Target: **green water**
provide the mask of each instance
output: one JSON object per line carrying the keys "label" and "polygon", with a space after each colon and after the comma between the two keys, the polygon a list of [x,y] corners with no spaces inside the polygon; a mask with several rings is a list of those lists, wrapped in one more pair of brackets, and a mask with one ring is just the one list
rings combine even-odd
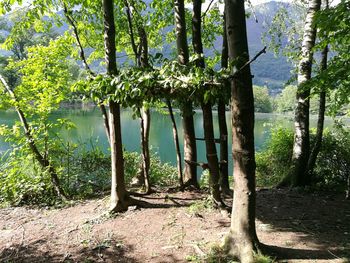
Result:
{"label": "green water", "polygon": [[[76,124],[77,128],[69,131],[61,130],[60,133],[64,139],[80,143],[86,143],[93,142],[103,149],[108,154],[109,148],[99,109],[95,108],[89,108],[87,109],[63,109],[55,113],[51,118],[67,118]],[[164,162],[169,162],[175,165],[176,162],[175,149],[173,141],[172,126],[169,116],[158,112],[153,111],[152,114],[150,138],[150,143],[153,152],[156,152]],[[257,151],[261,150],[270,134],[271,128],[278,126],[293,128],[293,117],[273,114],[256,114],[255,131],[255,146]],[[139,151],[140,147],[139,119],[132,119],[132,112],[128,110],[123,110],[121,116],[123,143],[125,149],[129,151]],[[16,113],[12,111],[0,111],[0,124],[12,125],[17,119]],[[194,114],[195,122],[196,137],[203,138],[202,119],[202,115],[199,111]],[[198,160],[205,162],[205,145],[203,141],[198,141]],[[182,132],[180,115],[176,112],[176,120],[180,137],[181,149],[182,147]],[[9,145],[4,142],[3,138],[0,138],[0,153],[8,149]],[[316,122],[316,117],[311,117],[311,126],[315,126]],[[226,115],[228,126],[230,126],[230,114],[228,111]],[[332,126],[332,119],[326,119],[326,126]],[[215,133],[217,139],[219,136],[218,125],[215,125]],[[217,123],[217,115],[214,111],[214,123]],[[229,136],[229,142],[231,145],[231,136]],[[229,160],[233,159],[230,156]]]}

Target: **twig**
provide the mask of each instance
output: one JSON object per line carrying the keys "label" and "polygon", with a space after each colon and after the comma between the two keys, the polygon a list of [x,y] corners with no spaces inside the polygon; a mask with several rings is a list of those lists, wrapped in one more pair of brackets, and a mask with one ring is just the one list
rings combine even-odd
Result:
{"label": "twig", "polygon": [[204,18],[209,10],[214,1],[215,0],[211,0],[211,1],[208,6],[207,8],[201,17],[202,18]]}
{"label": "twig", "polygon": [[255,12],[254,7],[251,2],[251,0],[247,0],[248,3],[252,11],[252,13],[254,17],[256,23],[258,23],[258,20]]}

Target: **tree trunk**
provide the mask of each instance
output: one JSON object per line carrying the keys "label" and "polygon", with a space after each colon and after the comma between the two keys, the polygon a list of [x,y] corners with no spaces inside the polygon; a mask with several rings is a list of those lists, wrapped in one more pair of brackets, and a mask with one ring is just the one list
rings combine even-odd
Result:
{"label": "tree trunk", "polygon": [[[216,205],[222,206],[223,202],[221,198],[219,179],[220,179],[220,172],[216,148],[214,134],[212,112],[212,107],[210,102],[204,102],[203,100],[202,105],[203,119],[203,124],[204,136],[206,148],[206,153],[209,169],[209,177],[210,189],[211,195]],[[203,55],[203,48],[201,32],[201,10],[202,0],[193,0],[192,32],[192,42],[194,51],[197,56],[196,62],[196,66],[204,68],[205,67],[205,63]]]}
{"label": "tree trunk", "polygon": [[[310,181],[312,181],[312,177],[317,158],[318,155],[320,151],[322,143],[323,133],[325,115],[326,101],[326,92],[324,87],[322,87],[320,92],[319,105],[319,109],[317,127],[315,142],[311,151],[307,167],[308,176],[310,177]],[[327,61],[328,47],[326,46],[323,50],[322,52],[321,71],[325,70],[327,67]]]}
{"label": "tree trunk", "polygon": [[249,263],[254,262],[254,251],[256,251],[259,244],[256,233],[255,222],[255,208],[256,204],[255,181],[255,168],[254,129],[254,103],[252,83],[252,78],[249,63],[244,67],[245,63],[249,61],[249,57],[246,28],[246,20],[244,5],[244,0],[225,0],[227,13],[226,22],[227,37],[230,61],[234,61],[237,63],[236,67],[241,69],[231,81],[232,92],[231,97],[232,129],[232,150],[234,166],[234,193],[232,214],[230,231],[225,241],[225,249],[231,255],[238,258],[241,263]]}
{"label": "tree trunk", "polygon": [[202,103],[203,121],[203,125],[204,133],[206,148],[206,153],[209,169],[210,175],[209,179],[210,189],[211,195],[214,201],[216,206],[222,207],[225,206],[223,202],[221,197],[220,186],[219,179],[220,181],[220,172],[217,153],[216,148],[214,137],[213,121],[212,114],[212,108],[210,102],[206,103]]}
{"label": "tree trunk", "polygon": [[196,164],[197,160],[197,153],[194,124],[193,113],[192,102],[186,102],[181,106],[182,114],[183,133],[184,139],[184,174],[183,174],[185,186],[192,186],[196,188],[199,188],[197,177],[197,168]]}
{"label": "tree trunk", "polygon": [[226,107],[225,103],[221,98],[218,103],[218,120],[219,124],[220,140],[220,186],[223,193],[228,194],[232,194],[232,191],[230,189],[229,183],[228,164],[228,135],[226,119]]}
{"label": "tree trunk", "polygon": [[39,150],[36,145],[36,142],[31,133],[31,129],[23,112],[18,105],[18,101],[16,96],[12,89],[9,86],[4,78],[0,74],[0,80],[12,99],[16,102],[15,109],[22,125],[26,137],[30,148],[35,158],[38,162],[43,170],[47,170],[49,172],[52,185],[58,197],[63,200],[67,200],[67,197],[63,189],[61,188],[60,183],[55,167],[50,163],[49,156],[41,154]]}
{"label": "tree trunk", "polygon": [[290,181],[286,183],[295,186],[304,186],[310,184],[310,177],[307,171],[307,165],[309,157],[310,146],[309,137],[309,104],[310,88],[305,88],[305,84],[311,77],[313,53],[312,50],[315,44],[316,34],[316,29],[314,23],[316,12],[320,10],[320,0],[309,0],[309,4],[305,22],[301,56],[298,68],[298,86],[296,98],[297,100],[297,106],[295,112],[295,132],[293,149],[291,173],[290,176]]}
{"label": "tree trunk", "polygon": [[178,135],[177,128],[170,100],[167,100],[167,104],[169,112],[170,117],[172,122],[173,132],[173,137],[176,151],[177,161],[178,177],[180,188],[183,188],[184,184],[182,171],[181,156],[179,140]]}
{"label": "tree trunk", "polygon": [[[109,101],[109,129],[110,139],[112,175],[111,182],[111,196],[110,211],[115,212],[126,211],[128,207],[128,194],[125,188],[124,175],[124,166],[120,117],[120,105],[113,101]],[[102,0],[103,4],[104,28],[105,58],[107,69],[107,75],[113,76],[117,74],[116,53],[114,14],[114,7],[113,0]]]}
{"label": "tree trunk", "polygon": [[150,157],[149,144],[150,122],[150,110],[148,109],[142,108],[140,111],[141,116],[140,116],[141,138],[142,160],[142,168],[144,177],[145,191],[148,195],[151,191],[150,174],[149,175],[150,167]]}
{"label": "tree trunk", "polygon": [[[183,129],[184,139],[184,177],[186,186],[193,186],[197,188],[199,187],[197,179],[197,167],[195,163],[197,162],[197,152],[196,145],[194,124],[192,102],[189,100],[183,102],[183,104],[181,108],[182,112]],[[187,40],[185,15],[184,0],[175,0],[174,3],[175,23],[176,31],[176,41],[177,45],[178,59],[179,63],[184,65],[188,64],[189,58],[189,54]]]}
{"label": "tree trunk", "polygon": [[[219,124],[220,142],[220,184],[222,192],[226,194],[231,194],[232,192],[230,189],[228,177],[228,133],[226,119],[226,104],[224,98],[219,98],[218,105],[218,120]],[[228,53],[226,27],[226,22],[225,13],[224,11],[223,36],[223,43],[221,61],[221,68],[228,68]]]}
{"label": "tree trunk", "polygon": [[[141,111],[141,139],[142,153],[143,165],[142,163],[144,179],[145,187],[145,192],[148,194],[152,192],[150,180],[150,158],[149,141],[150,127],[151,117],[150,110],[144,106]],[[140,40],[140,49],[139,63],[140,67],[146,68],[149,67],[148,54],[148,41],[146,33],[144,27],[139,24],[138,29]]]}

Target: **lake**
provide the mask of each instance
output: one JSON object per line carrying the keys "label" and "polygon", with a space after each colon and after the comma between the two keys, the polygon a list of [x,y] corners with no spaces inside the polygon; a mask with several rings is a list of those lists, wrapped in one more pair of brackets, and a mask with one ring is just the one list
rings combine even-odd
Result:
{"label": "lake", "polygon": [[[101,115],[98,108],[85,108],[81,109],[62,109],[53,114],[52,118],[67,118],[76,124],[77,129],[58,131],[63,138],[75,142],[86,143],[89,148],[90,142],[100,147],[104,152],[108,153],[109,147],[105,132]],[[153,152],[157,153],[163,162],[169,162],[175,165],[176,161],[175,149],[173,141],[172,126],[169,115],[153,111],[152,116],[150,138],[150,144]],[[293,115],[268,114],[256,113],[255,118],[255,147],[257,151],[261,150],[264,146],[264,144],[269,137],[271,129],[274,127],[280,126],[293,129]],[[129,151],[136,151],[140,152],[140,142],[139,119],[132,119],[132,111],[128,110],[123,110],[121,116],[123,144],[125,149]],[[13,125],[17,118],[15,111],[0,111],[0,124]],[[196,138],[203,138],[202,119],[201,111],[197,111],[194,116],[195,120]],[[204,141],[198,141],[198,160],[202,162],[206,162]],[[181,144],[182,149],[182,135],[181,120],[179,112],[175,112]],[[0,153],[10,148],[0,137]],[[217,122],[217,113],[214,111],[215,134],[218,139],[219,133]],[[315,127],[317,116],[311,116],[311,126]],[[326,117],[326,127],[332,126],[333,120]],[[226,115],[228,126],[230,126],[230,114],[228,111]],[[231,144],[231,135],[229,135],[229,143]],[[349,119],[345,122],[350,123]],[[230,161],[232,157],[230,153]],[[228,167],[232,167],[231,163]],[[231,133],[229,128],[229,134]]]}

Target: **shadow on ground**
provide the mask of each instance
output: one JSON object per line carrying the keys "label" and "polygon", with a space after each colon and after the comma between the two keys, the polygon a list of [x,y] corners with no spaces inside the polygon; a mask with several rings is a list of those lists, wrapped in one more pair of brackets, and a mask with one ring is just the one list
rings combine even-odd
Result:
{"label": "shadow on ground", "polygon": [[66,254],[55,253],[55,250],[50,249],[50,251],[45,250],[46,245],[53,241],[41,239],[25,245],[17,245],[4,249],[0,254],[0,262],[9,263],[46,263],[63,262],[67,263],[72,262],[105,262],[140,263],[143,262],[129,257],[125,254],[133,250],[132,246],[121,245],[117,243],[113,243],[92,247],[86,247],[70,250],[68,248]]}
{"label": "shadow on ground", "polygon": [[[284,243],[282,246],[275,246],[267,243],[268,254],[272,254],[278,259],[284,260],[297,259],[318,259],[333,260],[342,258],[346,262],[350,262],[350,202],[336,195],[321,193],[312,194],[293,190],[280,190],[274,189],[257,193],[257,217],[263,224],[260,225],[262,231],[272,232],[277,231],[282,232]],[[299,249],[299,244],[306,244],[313,249]],[[290,232],[295,233],[292,241],[287,239]]]}

